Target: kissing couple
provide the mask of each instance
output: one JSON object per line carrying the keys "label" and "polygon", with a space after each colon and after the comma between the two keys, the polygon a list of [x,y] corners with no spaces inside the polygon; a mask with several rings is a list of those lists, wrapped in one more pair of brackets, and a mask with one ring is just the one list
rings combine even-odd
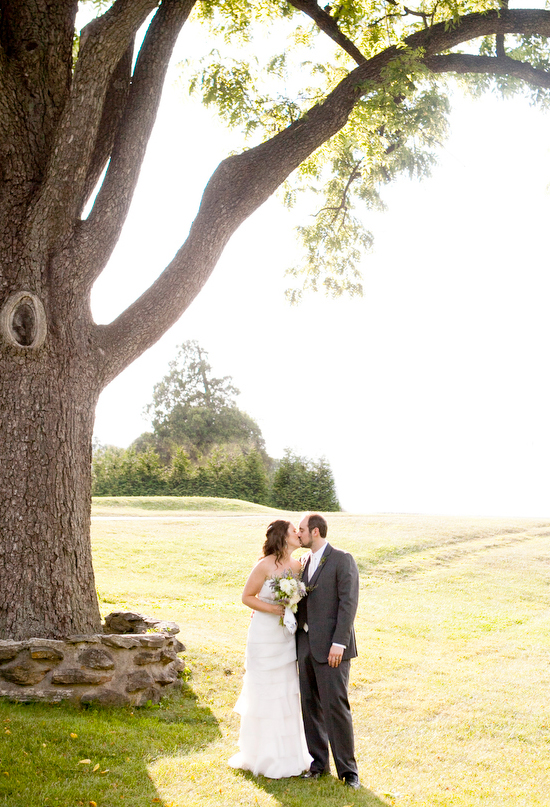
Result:
{"label": "kissing couple", "polygon": [[[253,610],[247,639],[244,684],[235,709],[241,716],[239,752],[228,761],[230,766],[275,779],[297,776],[313,780],[330,773],[329,746],[335,763],[337,777],[353,789],[360,786],[354,748],[353,726],[348,694],[350,659],[357,656],[353,624],[358,604],[359,578],[357,566],[351,555],[330,545],[326,540],[328,527],[325,518],[316,512],[304,515],[297,530],[290,521],[276,520],[268,526],[262,556],[252,570],[243,591],[242,602]],[[308,593],[298,602],[295,624],[288,620],[288,609],[281,600],[282,580],[301,579]],[[301,562],[291,556],[300,547],[310,549]]]}

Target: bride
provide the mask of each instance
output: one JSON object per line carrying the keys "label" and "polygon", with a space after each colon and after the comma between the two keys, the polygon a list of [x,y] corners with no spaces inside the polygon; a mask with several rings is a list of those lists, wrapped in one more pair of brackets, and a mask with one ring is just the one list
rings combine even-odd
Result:
{"label": "bride", "polygon": [[289,521],[277,520],[269,524],[263,549],[263,556],[254,567],[243,590],[242,602],[253,610],[247,641],[244,684],[235,709],[241,716],[239,743],[240,751],[228,761],[230,766],[275,779],[296,776],[309,769],[312,759],[307,750],[300,708],[295,638],[280,622],[285,608],[276,602],[269,582],[290,569],[297,577],[301,569],[301,563],[290,554],[301,545],[295,528]]}

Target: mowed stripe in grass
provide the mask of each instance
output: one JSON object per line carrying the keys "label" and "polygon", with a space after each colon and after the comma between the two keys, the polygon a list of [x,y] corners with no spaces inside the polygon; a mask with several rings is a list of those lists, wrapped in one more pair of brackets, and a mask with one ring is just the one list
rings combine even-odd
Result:
{"label": "mowed stripe in grass", "polygon": [[[118,787],[128,788],[122,800],[111,782],[94,800],[91,790],[80,792],[104,807],[119,804],[203,805],[252,804],[308,807],[312,804],[415,807],[436,805],[549,806],[550,780],[547,763],[550,746],[548,603],[550,560],[550,520],[465,519],[328,514],[331,541],[355,553],[361,572],[361,601],[356,625],[361,656],[352,663],[351,695],[356,729],[358,762],[365,790],[351,794],[335,780],[273,782],[228,770],[227,759],[236,749],[239,722],[232,709],[241,686],[243,655],[250,612],[240,604],[241,586],[259,553],[270,514],[263,521],[251,513],[238,517],[202,516],[178,522],[93,522],[95,568],[102,612],[132,608],[179,622],[190,674],[185,723],[178,718],[179,696],[161,710],[147,710],[123,717],[136,728],[131,745],[132,771],[117,767]],[[63,733],[59,719],[88,721],[90,714],[67,707],[3,705],[6,717],[37,727],[37,742],[46,729]],[[62,790],[54,772],[63,769],[48,767],[50,804],[68,807],[80,804]],[[123,742],[110,746],[123,763],[129,742],[126,728]],[[142,720],[162,722],[162,743]],[[100,722],[118,719],[117,714],[97,712],[92,717]],[[136,802],[129,800],[146,780],[148,784]],[[17,748],[13,734],[4,736]]]}

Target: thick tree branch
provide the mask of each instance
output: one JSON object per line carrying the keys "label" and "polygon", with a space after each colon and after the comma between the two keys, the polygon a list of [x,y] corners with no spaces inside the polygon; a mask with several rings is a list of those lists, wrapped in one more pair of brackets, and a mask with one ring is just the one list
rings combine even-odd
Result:
{"label": "thick tree branch", "polygon": [[112,152],[116,134],[125,108],[130,89],[134,42],[132,41],[113,73],[106,95],[102,115],[94,149],[85,182],[81,206],[83,208],[97,184]]}
{"label": "thick tree branch", "polygon": [[135,190],[146,149],[156,117],[166,73],[176,40],[196,1],[192,0],[163,0],[150,25],[139,54],[125,111],[117,133],[107,173],[88,220],[83,222],[76,237],[75,259],[80,257],[87,272],[87,280],[90,286],[104,268],[119,238]]}
{"label": "thick tree branch", "polygon": [[[206,282],[228,240],[240,224],[265,201],[298,165],[344,126],[355,104],[361,96],[375,91],[386,67],[400,56],[400,49],[392,46],[353,70],[327,97],[325,101],[309,110],[302,118],[266,142],[239,155],[225,159],[214,173],[205,190],[199,210],[186,242],[154,284],[110,325],[98,327],[97,336],[103,357],[103,383],[107,383],[150,346],[178,319]],[[410,49],[422,49],[426,59],[474,38],[497,33],[520,33],[550,36],[550,12],[516,10],[470,15],[460,20],[454,28],[442,23],[412,35],[404,42]]]}
{"label": "thick tree branch", "polygon": [[463,74],[481,73],[493,75],[512,76],[523,80],[532,85],[544,88],[550,88],[550,72],[532,67],[530,64],[518,61],[506,56],[498,57],[492,57],[464,54],[450,54],[446,55],[426,57],[424,61],[431,71],[438,73],[451,72]]}
{"label": "thick tree branch", "polygon": [[16,86],[11,72],[10,67],[4,48],[0,44],[0,86],[1,90],[0,95],[0,153],[13,142],[12,135],[17,123],[17,95]]}
{"label": "thick tree branch", "polygon": [[355,45],[340,29],[336,21],[329,13],[319,6],[316,0],[288,0],[289,4],[308,15],[315,23],[319,29],[329,36],[330,38],[352,57],[357,64],[361,64],[367,62],[366,58]]}
{"label": "thick tree branch", "polygon": [[[45,125],[47,130],[54,125],[65,101],[71,76],[71,59],[73,26],[78,4],[77,0],[61,0],[45,3],[40,0],[26,0],[22,2],[15,0],[3,0],[0,18],[0,40],[8,62],[12,69],[12,74],[17,83],[18,97],[27,118],[27,125],[33,129],[33,134]],[[53,115],[53,122],[47,119]]]}
{"label": "thick tree branch", "polygon": [[[43,181],[59,119],[68,96],[71,74],[74,17],[77,9],[77,0],[61,0],[45,3],[40,0],[2,0],[0,18],[0,160],[3,168],[0,207],[0,236],[7,216],[25,217],[28,202]],[[11,181],[17,175],[18,183]]]}
{"label": "thick tree branch", "polygon": [[[0,184],[0,239],[5,244],[14,242],[6,234],[12,219],[17,216],[24,217],[29,196],[33,193],[36,186],[36,177],[40,170],[36,153],[32,154],[29,148],[29,131],[31,125],[27,116],[21,114],[20,89],[3,49],[0,49],[0,172],[2,180]],[[7,280],[8,268],[5,263],[0,270],[0,293]],[[47,121],[43,119],[44,129],[47,129]],[[47,131],[42,138],[47,140]],[[17,177],[17,182],[12,181]]]}
{"label": "thick tree branch", "polygon": [[[497,34],[495,38],[496,50],[496,55],[500,57],[506,55],[505,48],[505,38],[503,34]],[[501,0],[501,8],[508,9],[509,5],[508,0]]]}
{"label": "thick tree branch", "polygon": [[78,216],[88,169],[103,111],[105,96],[113,73],[137,31],[150,12],[157,4],[157,0],[117,0],[103,16],[86,26],[81,33],[81,46],[73,78],[70,94],[57,128],[57,135],[46,177],[29,220],[29,229],[26,235],[30,243],[41,244],[41,249],[37,261],[36,272],[41,273],[49,271],[48,260],[51,254],[71,231]]}
{"label": "thick tree branch", "polygon": [[7,58],[4,47],[0,43],[0,87],[4,87],[9,75],[9,67]]}

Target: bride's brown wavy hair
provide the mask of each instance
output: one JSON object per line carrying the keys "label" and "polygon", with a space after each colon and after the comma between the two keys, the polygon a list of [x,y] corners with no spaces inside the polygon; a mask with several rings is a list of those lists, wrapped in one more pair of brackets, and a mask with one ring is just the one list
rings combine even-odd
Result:
{"label": "bride's brown wavy hair", "polygon": [[277,564],[281,561],[284,555],[286,547],[286,536],[290,525],[290,521],[280,520],[275,520],[269,524],[266,534],[266,540],[262,548],[263,556],[274,555]]}

